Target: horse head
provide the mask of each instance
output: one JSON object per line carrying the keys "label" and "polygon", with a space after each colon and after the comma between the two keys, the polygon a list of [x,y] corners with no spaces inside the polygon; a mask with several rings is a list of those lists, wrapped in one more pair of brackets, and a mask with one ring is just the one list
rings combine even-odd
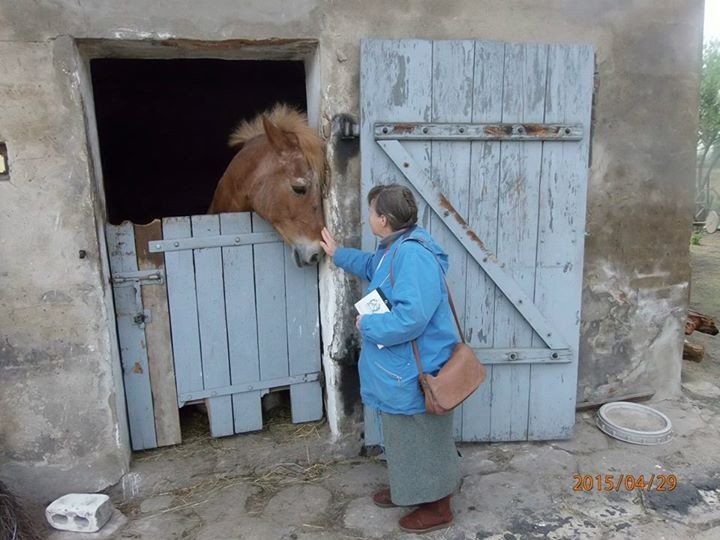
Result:
{"label": "horse head", "polygon": [[233,159],[218,185],[209,212],[254,211],[271,224],[291,248],[295,263],[299,266],[318,263],[323,252],[320,245],[321,230],[324,225],[322,205],[322,179],[324,171],[324,157],[321,139],[308,127],[303,115],[283,106],[278,106],[270,113],[240,126],[231,137],[231,144],[242,144],[242,148]]}

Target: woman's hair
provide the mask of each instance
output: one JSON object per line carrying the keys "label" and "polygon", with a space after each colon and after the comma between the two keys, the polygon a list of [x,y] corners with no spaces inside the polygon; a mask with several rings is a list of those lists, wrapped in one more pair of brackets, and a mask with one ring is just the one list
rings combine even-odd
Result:
{"label": "woman's hair", "polygon": [[375,210],[377,214],[386,217],[391,228],[394,231],[412,226],[417,223],[417,204],[414,195],[410,189],[399,184],[388,184],[373,187],[368,194],[368,205],[372,205],[373,201],[375,202]]}

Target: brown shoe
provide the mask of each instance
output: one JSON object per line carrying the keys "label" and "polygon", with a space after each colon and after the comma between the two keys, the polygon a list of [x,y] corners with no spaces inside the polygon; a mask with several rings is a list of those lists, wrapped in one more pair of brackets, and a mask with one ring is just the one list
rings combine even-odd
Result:
{"label": "brown shoe", "polygon": [[373,503],[377,506],[383,508],[390,508],[398,506],[393,503],[391,499],[390,488],[385,488],[377,491],[372,495]]}
{"label": "brown shoe", "polygon": [[420,534],[449,527],[452,523],[454,518],[450,504],[451,494],[437,501],[423,504],[416,509],[399,520],[399,525],[402,531],[413,533]]}

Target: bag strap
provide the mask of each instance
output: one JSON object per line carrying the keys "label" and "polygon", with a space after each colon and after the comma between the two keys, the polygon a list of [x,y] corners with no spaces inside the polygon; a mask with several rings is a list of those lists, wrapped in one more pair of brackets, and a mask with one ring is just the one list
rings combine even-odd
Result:
{"label": "bag strap", "polygon": [[[445,273],[436,254],[421,240],[413,238],[408,238],[399,242],[412,241],[417,242],[430,252],[435,258],[440,268],[448,295],[449,302],[458,331],[460,337],[463,343],[466,343],[463,331],[462,331],[457,313],[447,281]],[[419,378],[424,388],[426,386],[421,359],[420,358],[419,349],[416,340],[412,340],[411,343],[418,370]],[[400,247],[400,243],[393,252],[390,264],[390,271],[389,271],[391,286],[394,286],[394,282],[393,263],[395,255]]]}
{"label": "bag strap", "polygon": [[[466,343],[464,335],[459,320],[450,289],[448,285],[444,269],[443,269],[437,256],[422,240],[412,238],[401,240],[401,243],[408,241],[413,241],[418,243],[430,252],[435,258],[440,268],[448,295],[448,299],[458,332],[462,342]],[[394,286],[394,280],[393,263],[395,255],[401,246],[399,245],[393,252],[390,264],[390,272],[389,270],[391,286]]]}

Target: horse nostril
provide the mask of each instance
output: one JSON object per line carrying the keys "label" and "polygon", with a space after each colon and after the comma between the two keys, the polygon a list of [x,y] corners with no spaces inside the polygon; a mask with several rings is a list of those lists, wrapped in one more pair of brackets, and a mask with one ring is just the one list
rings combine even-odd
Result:
{"label": "horse nostril", "polygon": [[313,254],[310,258],[310,262],[313,263],[313,264],[318,262],[319,258],[319,254],[315,253],[317,254]]}

